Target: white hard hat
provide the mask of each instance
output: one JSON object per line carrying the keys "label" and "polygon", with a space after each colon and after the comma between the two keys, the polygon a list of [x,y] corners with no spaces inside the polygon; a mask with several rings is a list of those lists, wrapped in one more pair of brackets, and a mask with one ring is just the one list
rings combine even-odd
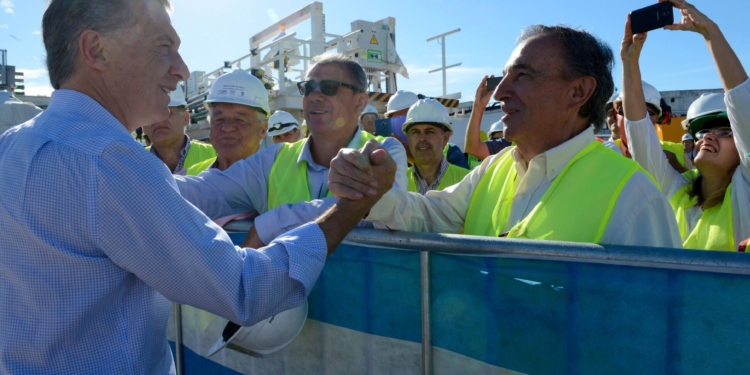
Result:
{"label": "white hard hat", "polygon": [[237,69],[230,73],[223,75],[215,80],[204,103],[206,109],[209,109],[209,103],[231,103],[244,105],[259,109],[265,113],[267,118],[270,114],[268,99],[268,93],[262,82],[257,78],[245,70]]}
{"label": "white hard hat", "polygon": [[286,133],[294,129],[299,128],[299,124],[297,120],[289,113],[284,111],[277,111],[269,118],[268,125],[268,135],[272,137]]}
{"label": "white hard hat", "polygon": [[170,92],[170,100],[169,107],[176,107],[187,106],[187,103],[184,92],[181,86],[178,83],[176,90]]}
{"label": "white hard hat", "polygon": [[694,139],[692,135],[690,134],[684,134],[682,137],[682,141],[694,141]]}
{"label": "white hard hat", "polygon": [[257,357],[263,358],[276,352],[288,346],[299,334],[304,326],[308,312],[308,304],[306,299],[303,304],[295,308],[284,311],[249,327],[242,327],[232,322],[227,323],[220,338],[208,351],[207,356],[211,356],[226,347]]}
{"label": "white hard hat", "polygon": [[621,100],[620,95],[619,93],[614,93],[607,102],[606,104],[611,104],[615,102],[616,101]]}
{"label": "white hard hat", "polygon": [[488,134],[491,136],[493,133],[498,132],[504,131],[504,125],[502,121],[498,120],[498,121],[492,124]]}
{"label": "white hard hat", "polygon": [[[658,109],[660,115],[662,114],[661,101],[661,95],[659,91],[653,86],[642,80],[642,85],[643,93],[645,98],[645,102],[654,106]],[[620,93],[614,101],[622,101],[622,93]]]}
{"label": "white hard hat", "polygon": [[[709,120],[719,117],[723,114],[726,117],[727,108],[724,99],[724,94],[714,93],[708,94],[704,93],[690,105],[687,114],[686,119],[682,121],[683,129],[693,134],[702,129],[703,125]],[[706,116],[705,117],[697,120],[695,119]],[[707,116],[709,115],[716,115],[714,116]]]}
{"label": "white hard hat", "polygon": [[419,100],[418,95],[414,93],[409,91],[400,90],[393,94],[390,98],[387,104],[387,110],[385,113],[386,116],[398,111],[409,108],[415,104]]}
{"label": "white hard hat", "polygon": [[375,114],[376,116],[378,115],[378,111],[377,110],[373,105],[369,104],[365,107],[365,108],[363,112],[361,113],[360,118],[366,114]]}
{"label": "white hard hat", "polygon": [[447,130],[452,132],[452,127],[449,120],[449,115],[447,109],[441,103],[434,99],[429,98],[419,100],[413,105],[409,109],[406,116],[406,119],[402,127],[402,131],[406,134],[408,127],[415,124],[422,123],[428,123],[442,125]]}

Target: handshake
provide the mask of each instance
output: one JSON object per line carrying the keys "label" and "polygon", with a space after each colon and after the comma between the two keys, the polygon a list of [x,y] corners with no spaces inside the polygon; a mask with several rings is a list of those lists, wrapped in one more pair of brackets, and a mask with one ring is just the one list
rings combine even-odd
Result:
{"label": "handshake", "polygon": [[365,205],[370,208],[393,186],[397,165],[386,150],[382,149],[377,141],[369,140],[362,149],[342,149],[332,161],[330,166],[328,186],[333,196],[341,200],[355,201]]}

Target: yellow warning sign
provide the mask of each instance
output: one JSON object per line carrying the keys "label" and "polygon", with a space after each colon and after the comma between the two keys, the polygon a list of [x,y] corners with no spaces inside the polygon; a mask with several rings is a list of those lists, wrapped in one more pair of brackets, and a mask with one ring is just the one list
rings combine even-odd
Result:
{"label": "yellow warning sign", "polygon": [[378,45],[378,42],[375,36],[376,35],[373,35],[370,42],[373,45]]}

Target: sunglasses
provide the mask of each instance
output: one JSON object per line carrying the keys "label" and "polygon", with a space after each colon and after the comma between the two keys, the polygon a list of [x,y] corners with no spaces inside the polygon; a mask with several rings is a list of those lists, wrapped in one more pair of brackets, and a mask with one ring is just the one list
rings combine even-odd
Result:
{"label": "sunglasses", "polygon": [[710,133],[714,135],[719,138],[724,138],[729,137],[733,135],[733,130],[729,127],[722,127],[718,128],[706,129],[700,131],[696,133],[695,138],[698,140],[702,140],[706,135]]}
{"label": "sunglasses", "polygon": [[319,82],[312,80],[307,81],[302,81],[297,84],[300,94],[304,96],[308,96],[319,86],[322,94],[328,96],[333,96],[337,94],[340,87],[346,87],[350,89],[356,93],[360,91],[356,86],[341,82],[333,80],[323,80]]}

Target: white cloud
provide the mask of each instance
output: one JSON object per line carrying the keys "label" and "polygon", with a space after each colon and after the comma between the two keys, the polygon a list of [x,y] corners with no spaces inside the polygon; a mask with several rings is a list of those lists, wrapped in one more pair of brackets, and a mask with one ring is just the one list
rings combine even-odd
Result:
{"label": "white cloud", "polygon": [[41,36],[42,34],[42,32],[38,30],[36,30],[32,32],[33,35],[37,35]]}
{"label": "white cloud", "polygon": [[47,78],[48,72],[46,68],[32,69],[26,69],[20,68],[16,70],[24,73],[24,79],[27,80],[32,80],[43,77]]}
{"label": "white cloud", "polygon": [[49,83],[44,84],[40,83],[26,82],[24,85],[24,91],[25,95],[32,96],[50,96],[54,90]]}
{"label": "white cloud", "polygon": [[0,7],[4,9],[6,13],[13,14],[15,14],[13,10],[14,4],[9,0],[4,0],[0,1]]}
{"label": "white cloud", "polygon": [[6,24],[0,24],[0,29],[9,29],[9,26]]}

